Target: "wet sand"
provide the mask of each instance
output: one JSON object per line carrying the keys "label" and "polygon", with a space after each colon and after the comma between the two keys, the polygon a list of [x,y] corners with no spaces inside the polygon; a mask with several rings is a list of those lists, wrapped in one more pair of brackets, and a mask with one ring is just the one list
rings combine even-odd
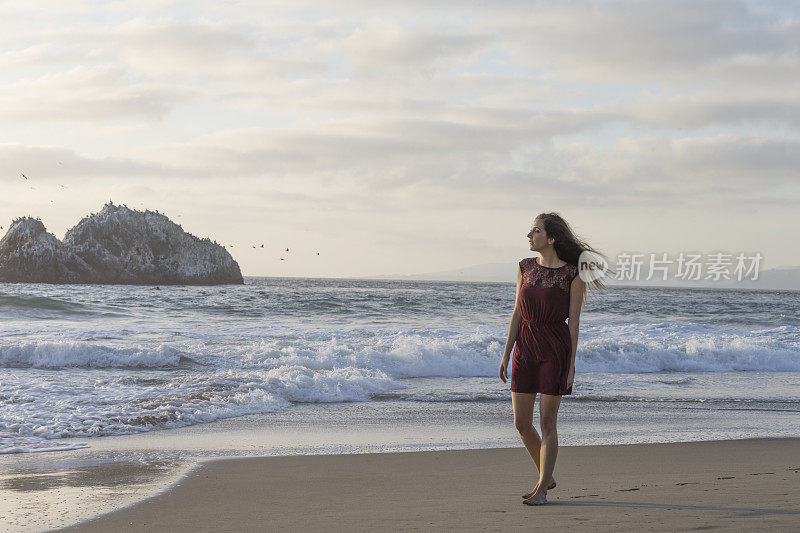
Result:
{"label": "wet sand", "polygon": [[800,517],[800,439],[753,439],[728,441],[560,447],[555,474],[559,486],[548,493],[548,505],[523,506],[521,495],[534,485],[537,471],[523,448],[222,459],[201,464],[167,492],[66,530],[83,532],[130,531],[394,531],[417,530],[500,531],[551,531],[557,528],[580,531],[796,530]]}

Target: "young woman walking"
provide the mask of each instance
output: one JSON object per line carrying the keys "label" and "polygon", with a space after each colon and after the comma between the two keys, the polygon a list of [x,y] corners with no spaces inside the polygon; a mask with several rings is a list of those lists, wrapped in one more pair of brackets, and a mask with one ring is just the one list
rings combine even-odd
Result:
{"label": "young woman walking", "polygon": [[[586,284],[579,275],[578,260],[583,252],[599,253],[575,236],[567,222],[558,213],[543,213],[537,216],[529,233],[530,250],[538,252],[540,257],[528,257],[518,263],[516,302],[499,371],[501,381],[507,382],[509,357],[514,347],[511,377],[511,393],[515,425],[527,450],[539,471],[538,482],[531,491],[523,495],[523,504],[540,505],[546,503],[547,490],[557,487],[553,475],[558,449],[556,422],[562,395],[571,395],[573,385],[580,313],[586,301]],[[540,394],[540,413],[541,439],[532,423],[536,394]],[[589,281],[598,289],[606,288],[599,279]]]}

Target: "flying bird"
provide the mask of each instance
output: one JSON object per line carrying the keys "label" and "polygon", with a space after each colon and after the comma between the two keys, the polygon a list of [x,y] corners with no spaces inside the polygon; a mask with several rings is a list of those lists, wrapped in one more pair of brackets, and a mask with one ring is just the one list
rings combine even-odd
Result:
{"label": "flying bird", "polygon": [[318,252],[316,252],[316,255],[320,255],[320,253]]}
{"label": "flying bird", "polygon": [[28,177],[23,173],[21,173],[21,175],[24,179],[28,180]]}
{"label": "flying bird", "polygon": [[286,249],[287,253],[289,250],[288,246]]}
{"label": "flying bird", "polygon": [[260,247],[263,248],[264,248],[264,246],[262,243]]}

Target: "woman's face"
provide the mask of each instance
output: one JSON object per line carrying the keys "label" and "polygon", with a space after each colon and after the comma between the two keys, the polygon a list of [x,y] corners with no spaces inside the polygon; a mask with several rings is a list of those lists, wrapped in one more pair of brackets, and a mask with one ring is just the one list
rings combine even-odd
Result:
{"label": "woman's face", "polygon": [[531,229],[527,235],[530,245],[530,249],[535,251],[545,247],[548,245],[548,241],[546,233],[543,227],[543,223],[539,219],[535,220]]}

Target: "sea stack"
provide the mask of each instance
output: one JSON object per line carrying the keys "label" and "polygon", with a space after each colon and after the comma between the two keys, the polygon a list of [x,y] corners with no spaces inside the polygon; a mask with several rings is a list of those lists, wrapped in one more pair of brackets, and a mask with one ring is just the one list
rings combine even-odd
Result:
{"label": "sea stack", "polygon": [[100,212],[86,217],[66,233],[63,242],[47,231],[40,220],[27,217],[17,218],[0,241],[0,282],[123,284],[185,284],[190,285],[243,284],[243,278],[238,264],[225,248],[207,238],[200,239],[186,232],[162,214],[147,210],[142,212],[108,202]]}

